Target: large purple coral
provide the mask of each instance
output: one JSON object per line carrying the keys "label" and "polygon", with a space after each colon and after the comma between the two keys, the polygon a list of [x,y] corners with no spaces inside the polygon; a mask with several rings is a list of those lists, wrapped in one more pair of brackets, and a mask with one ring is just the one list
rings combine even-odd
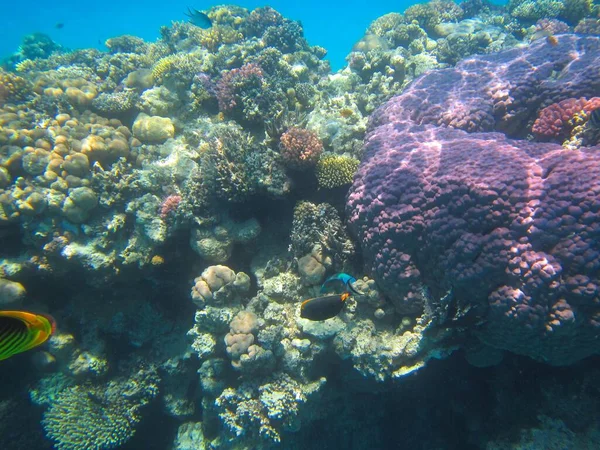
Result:
{"label": "large purple coral", "polygon": [[558,145],[507,138],[525,136],[540,108],[568,97],[590,96],[600,91],[600,39],[562,35],[557,46],[538,41],[529,47],[465,60],[454,68],[428,73],[373,114],[366,142],[366,156],[348,196],[347,209],[350,225],[362,244],[363,251],[377,281],[401,313],[419,313],[451,290],[461,308],[471,307],[485,322],[475,333],[487,344],[556,364],[567,364],[600,351],[600,147],[566,150]]}

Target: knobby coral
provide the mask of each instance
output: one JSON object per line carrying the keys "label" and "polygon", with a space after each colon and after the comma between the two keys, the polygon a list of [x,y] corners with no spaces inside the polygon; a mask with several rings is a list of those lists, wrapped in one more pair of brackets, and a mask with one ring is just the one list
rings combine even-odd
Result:
{"label": "knobby coral", "polygon": [[310,168],[316,164],[323,150],[323,145],[315,132],[307,129],[292,127],[282,134],[279,147],[281,155],[286,166],[291,168],[300,170]]}
{"label": "knobby coral", "polygon": [[[463,60],[455,69],[432,72],[417,80],[409,89],[380,108],[371,119],[371,129],[366,142],[366,158],[358,172],[346,203],[350,226],[362,244],[364,254],[379,284],[402,313],[414,313],[437,307],[450,290],[458,308],[484,320],[475,331],[484,343],[554,364],[568,364],[600,351],[594,338],[600,328],[600,311],[597,300],[600,289],[600,197],[600,158],[597,147],[566,151],[560,145],[510,139],[492,129],[506,130],[516,136],[527,135],[528,111],[534,104],[551,103],[558,98],[586,96],[600,88],[600,80],[592,74],[600,70],[600,39],[561,35],[556,46],[541,40],[526,48]],[[521,116],[520,126],[513,121]],[[561,67],[558,77],[553,71]]]}

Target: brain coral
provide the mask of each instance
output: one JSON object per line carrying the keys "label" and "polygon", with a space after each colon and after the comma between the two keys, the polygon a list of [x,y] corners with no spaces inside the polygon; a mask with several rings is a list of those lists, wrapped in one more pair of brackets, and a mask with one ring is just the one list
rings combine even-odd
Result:
{"label": "brain coral", "polygon": [[390,100],[373,115],[365,146],[365,157],[347,198],[349,225],[361,242],[365,258],[380,286],[401,313],[418,313],[425,309],[438,307],[445,293],[452,290],[460,311],[470,308],[481,319],[475,334],[487,344],[555,364],[568,364],[600,351],[597,337],[600,331],[600,148],[564,149],[558,145],[507,138],[527,135],[532,120],[543,107],[566,98],[587,96],[600,90],[600,38],[562,35],[555,47],[542,40],[527,47],[461,61],[455,68],[431,72],[416,80],[403,94]]}

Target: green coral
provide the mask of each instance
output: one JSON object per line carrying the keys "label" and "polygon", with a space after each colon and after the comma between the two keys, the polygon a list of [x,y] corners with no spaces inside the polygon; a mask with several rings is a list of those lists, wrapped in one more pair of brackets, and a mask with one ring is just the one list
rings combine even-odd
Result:
{"label": "green coral", "polygon": [[512,16],[518,19],[529,21],[536,21],[543,18],[556,18],[561,14],[565,6],[563,2],[558,0],[511,0],[508,5],[508,8]]}
{"label": "green coral", "polygon": [[594,6],[592,0],[563,0],[564,8],[559,16],[559,18],[571,25],[577,25],[580,20],[591,15]]}
{"label": "green coral", "polygon": [[359,164],[359,159],[345,155],[340,155],[328,154],[321,157],[317,163],[316,172],[316,176],[320,188],[325,188],[330,189],[350,184],[357,169]]}
{"label": "green coral", "polygon": [[170,76],[185,77],[191,80],[196,72],[198,67],[197,61],[193,54],[183,53],[178,53],[164,57],[157,61],[152,68],[152,76],[156,83],[160,83]]}
{"label": "green coral", "polygon": [[416,4],[406,9],[405,13],[405,17],[408,22],[416,21],[420,26],[428,32],[433,32],[436,25],[442,22],[451,22],[460,20],[463,14],[463,10],[458,5],[452,1],[442,0],[433,0],[428,3]]}

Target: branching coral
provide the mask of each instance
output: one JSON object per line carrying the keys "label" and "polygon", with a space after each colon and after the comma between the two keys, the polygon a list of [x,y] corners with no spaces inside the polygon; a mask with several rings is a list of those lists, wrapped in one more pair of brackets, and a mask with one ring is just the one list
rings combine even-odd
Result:
{"label": "branching coral", "polygon": [[252,63],[248,63],[239,68],[230,70],[223,75],[216,85],[216,93],[220,109],[223,111],[230,111],[244,106],[240,104],[243,100],[243,97],[253,90],[262,90],[264,75],[262,69],[256,64]]}
{"label": "branching coral", "polygon": [[5,102],[12,102],[25,100],[32,95],[32,87],[30,83],[22,77],[10,72],[0,69],[0,106]]}
{"label": "branching coral", "polygon": [[315,132],[307,129],[292,127],[282,134],[279,145],[280,153],[286,166],[295,169],[301,170],[313,167],[317,162],[323,150],[323,145]]}
{"label": "branching coral", "polygon": [[216,401],[220,416],[232,438],[244,436],[250,441],[260,445],[269,445],[281,441],[281,431],[295,430],[299,429],[302,418],[302,407],[310,397],[317,395],[326,380],[322,379],[309,384],[300,384],[287,375],[276,375],[263,384],[258,386],[255,382],[245,382],[238,389],[226,388]]}
{"label": "branching coral", "polygon": [[120,447],[134,435],[136,427],[141,419],[141,409],[151,401],[158,393],[158,377],[153,370],[143,370],[128,380],[111,381],[105,386],[75,386],[66,389],[58,396],[44,415],[42,423],[48,437],[54,441],[56,449],[67,450],[111,449]]}

